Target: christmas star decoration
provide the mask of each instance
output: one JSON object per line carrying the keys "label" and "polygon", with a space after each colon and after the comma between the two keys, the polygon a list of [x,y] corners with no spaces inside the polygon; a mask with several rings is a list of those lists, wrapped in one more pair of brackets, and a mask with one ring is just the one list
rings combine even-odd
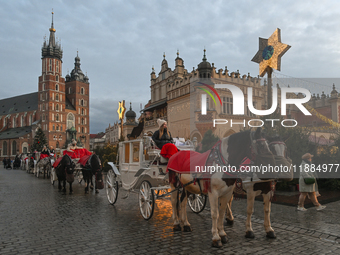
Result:
{"label": "christmas star decoration", "polygon": [[259,38],[259,49],[255,56],[253,57],[252,61],[258,63],[259,63],[259,73],[262,78],[267,71],[267,68],[272,68],[280,71],[281,67],[281,58],[288,50],[291,46],[281,43],[281,31],[278,27],[273,34],[267,39]]}
{"label": "christmas star decoration", "polygon": [[124,114],[126,110],[125,105],[125,100],[121,101],[123,102],[119,102],[119,106],[117,111],[119,119],[120,120],[122,120],[124,118]]}

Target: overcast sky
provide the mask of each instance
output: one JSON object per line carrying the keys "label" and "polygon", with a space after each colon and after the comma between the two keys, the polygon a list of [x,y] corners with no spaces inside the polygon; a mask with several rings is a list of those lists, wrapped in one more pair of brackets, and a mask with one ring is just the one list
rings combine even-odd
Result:
{"label": "overcast sky", "polygon": [[[49,35],[52,7],[54,12],[54,26],[63,48],[63,77],[73,69],[76,55],[78,49],[81,62],[81,69],[88,75],[90,84],[90,125],[91,133],[103,132],[108,125],[117,120],[117,102],[124,99],[128,105],[131,100],[138,117],[141,103],[145,105],[150,98],[150,74],[153,65],[157,74],[165,51],[169,65],[173,70],[177,49],[184,61],[185,68],[190,71],[201,62],[205,46],[208,61],[215,64],[217,69],[227,66],[230,72],[238,70],[242,74],[258,75],[258,64],[250,61],[258,50],[259,37],[268,38],[277,28],[281,29],[282,42],[292,46],[282,58],[281,71],[283,76],[308,78],[325,77],[339,78],[340,62],[340,2],[335,0],[315,1],[243,1],[239,0],[231,1],[172,1],[150,0],[146,1],[84,0],[65,1],[27,0],[0,0],[0,99],[37,91],[38,77],[41,73],[41,47],[45,36]],[[330,92],[332,84],[327,84],[324,89],[326,94]],[[335,84],[339,92],[340,84]]]}

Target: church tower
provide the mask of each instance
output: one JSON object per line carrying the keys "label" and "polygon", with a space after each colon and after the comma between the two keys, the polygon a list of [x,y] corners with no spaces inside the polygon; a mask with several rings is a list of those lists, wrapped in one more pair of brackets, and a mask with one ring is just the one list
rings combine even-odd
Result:
{"label": "church tower", "polygon": [[[77,51],[77,55],[75,58],[74,68],[71,73],[66,75],[66,80],[65,84],[66,88],[66,110],[68,110],[66,127],[67,137],[68,142],[72,138],[76,137],[79,146],[83,146],[89,149],[89,132],[90,134],[89,125],[89,78],[82,71],[80,67],[80,59]],[[70,112],[73,110],[75,112]],[[71,120],[75,120],[72,122]]]}
{"label": "church tower", "polygon": [[65,93],[65,81],[62,75],[62,58],[63,52],[60,43],[55,38],[55,34],[56,30],[53,23],[53,17],[54,13],[52,11],[52,21],[50,30],[49,41],[45,39],[42,48],[42,73],[39,77],[38,92],[38,114],[37,119],[41,119],[41,127],[47,138],[48,146],[52,145],[55,148],[61,148],[66,141],[65,132],[66,128],[65,123],[66,123],[65,114],[65,102],[66,98]]}

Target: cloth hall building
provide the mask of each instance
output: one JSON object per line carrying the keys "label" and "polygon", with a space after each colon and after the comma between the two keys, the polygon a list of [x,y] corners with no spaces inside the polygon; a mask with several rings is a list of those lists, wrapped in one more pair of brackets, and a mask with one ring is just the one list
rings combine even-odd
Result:
{"label": "cloth hall building", "polygon": [[60,43],[55,40],[55,34],[56,30],[53,24],[53,16],[50,30],[49,40],[44,42],[42,48],[42,67],[41,74],[38,79],[38,91],[31,93],[17,96],[0,100],[0,155],[1,159],[15,156],[17,154],[30,152],[33,143],[36,130],[40,127],[46,135],[48,146],[53,146],[58,151],[66,146],[72,138],[77,139],[78,143],[89,149],[89,81],[88,76],[84,75],[80,67],[80,59],[77,53],[73,70],[64,78],[62,75],[62,62],[63,52]]}

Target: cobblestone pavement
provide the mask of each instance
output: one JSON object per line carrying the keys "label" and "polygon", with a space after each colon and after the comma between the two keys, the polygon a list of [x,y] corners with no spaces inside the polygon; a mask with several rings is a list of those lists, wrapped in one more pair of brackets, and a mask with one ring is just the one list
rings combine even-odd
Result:
{"label": "cobblestone pavement", "polygon": [[318,212],[314,209],[310,209],[306,212],[297,212],[293,207],[278,205],[272,205],[272,224],[277,236],[274,240],[266,239],[262,221],[263,217],[263,210],[261,202],[256,201],[253,223],[255,239],[245,239],[245,209],[246,204],[245,200],[234,201],[232,206],[235,217],[235,223],[233,227],[225,227],[229,240],[222,249],[211,248],[211,223],[209,210],[205,210],[200,214],[188,213],[188,217],[193,229],[192,233],[172,232],[171,207],[169,200],[158,202],[153,218],[146,222],[140,215],[137,201],[137,197],[134,193],[127,199],[121,199],[124,194],[121,192],[115,207],[108,204],[104,189],[98,194],[84,194],[84,186],[74,182],[74,195],[63,195],[59,193],[56,186],[52,186],[49,180],[39,178],[20,170],[6,170],[0,167],[0,254],[156,254],[298,254],[324,254],[329,253],[340,254],[340,231],[338,217],[339,202],[328,204],[326,210]]}

